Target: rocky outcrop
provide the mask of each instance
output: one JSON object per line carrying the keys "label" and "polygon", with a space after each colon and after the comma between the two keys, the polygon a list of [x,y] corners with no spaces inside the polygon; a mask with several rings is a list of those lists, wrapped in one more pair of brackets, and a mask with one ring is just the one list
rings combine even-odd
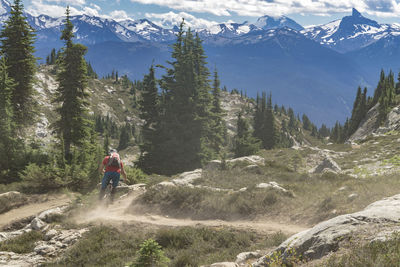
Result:
{"label": "rocky outcrop", "polygon": [[250,155],[252,156],[247,156],[233,159],[229,160],[227,160],[227,163],[230,164],[235,165],[233,164],[243,163],[249,165],[259,165],[264,166],[265,164],[265,160],[263,157],[256,155]]}
{"label": "rocky outcrop", "polygon": [[354,141],[363,139],[368,136],[372,134],[377,128],[377,123],[378,119],[379,111],[378,112],[379,103],[378,103],[368,111],[365,117],[361,122],[359,127],[356,131],[348,140],[349,143],[354,142]]}
{"label": "rocky outcrop", "polygon": [[[227,167],[239,165],[245,165],[244,171],[255,171],[259,172],[260,171],[259,166],[264,166],[265,164],[265,160],[264,158],[257,155],[250,155],[252,156],[247,156],[228,160],[224,161]],[[217,170],[222,168],[222,161],[220,160],[211,160],[204,168],[204,170]]]}
{"label": "rocky outcrop", "polygon": [[261,183],[256,186],[256,188],[263,189],[271,189],[275,191],[283,193],[292,197],[295,195],[290,191],[284,188],[277,183],[272,181],[272,182],[265,183]]}
{"label": "rocky outcrop", "polygon": [[201,178],[202,174],[202,169],[196,169],[196,170],[188,172],[183,172],[185,173],[180,174],[178,178],[172,180],[172,183],[179,186],[186,186],[193,183],[196,180]]}
{"label": "rocky outcrop", "polygon": [[[274,252],[280,253],[284,258],[289,255],[293,248],[297,255],[302,255],[310,259],[317,259],[322,257],[333,251],[337,250],[341,241],[347,239],[351,235],[368,227],[380,226],[383,224],[390,224],[398,228],[397,224],[400,222],[400,194],[373,203],[367,207],[362,211],[346,215],[342,215],[320,223],[310,229],[304,231],[292,236],[280,245]],[[259,259],[252,267],[268,266],[268,255]]]}
{"label": "rocky outcrop", "polygon": [[72,245],[81,238],[84,233],[88,231],[88,228],[80,229],[64,229],[59,225],[51,225],[51,224],[57,216],[63,215],[67,207],[58,207],[42,212],[37,216],[28,224],[22,229],[9,232],[0,232],[0,242],[14,238],[31,231],[40,231],[44,234],[43,239],[35,243],[35,246],[32,253],[21,254],[10,252],[0,252],[0,266],[37,266],[49,260],[49,257],[55,257],[61,254],[66,249]]}
{"label": "rocky outcrop", "polygon": [[387,116],[386,120],[383,125],[384,126],[379,127],[378,122],[379,110],[379,103],[372,108],[368,111],[366,117],[362,121],[359,127],[356,131],[348,140],[349,143],[359,140],[365,139],[368,135],[379,135],[384,134],[391,131],[400,129],[400,106],[395,107],[391,110]]}
{"label": "rocky outcrop", "polygon": [[317,173],[332,172],[336,173],[341,172],[341,168],[339,166],[334,160],[327,156],[328,157],[325,157],[321,163],[314,168],[310,170],[310,173]]}

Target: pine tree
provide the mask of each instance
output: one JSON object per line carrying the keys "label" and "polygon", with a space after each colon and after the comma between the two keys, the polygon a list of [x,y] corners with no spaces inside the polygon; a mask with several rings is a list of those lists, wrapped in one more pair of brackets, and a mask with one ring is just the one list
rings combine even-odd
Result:
{"label": "pine tree", "polygon": [[372,104],[373,107],[376,103],[380,102],[379,101],[381,96],[383,91],[384,91],[385,84],[385,80],[386,80],[384,71],[382,68],[380,75],[380,79],[378,83],[376,90],[375,88],[373,99],[371,104]]}
{"label": "pine tree", "polygon": [[210,145],[214,150],[216,155],[222,156],[221,155],[222,148],[226,138],[225,134],[226,132],[226,127],[225,123],[223,119],[223,115],[224,113],[221,107],[220,100],[221,97],[220,82],[218,75],[217,70],[214,70],[214,75],[212,91],[212,102],[211,115],[210,138]]}
{"label": "pine tree", "polygon": [[157,148],[160,141],[158,134],[160,133],[160,107],[157,84],[154,67],[151,66],[148,74],[144,77],[143,84],[143,90],[141,95],[141,99],[139,103],[140,114],[140,118],[144,120],[144,124],[141,129],[141,142],[139,145],[141,152],[138,164],[140,168],[147,172],[152,172],[157,171]]}
{"label": "pine tree", "polygon": [[235,137],[235,145],[234,149],[235,157],[239,157],[251,155],[255,154],[259,149],[261,144],[259,140],[258,139],[253,137],[249,129],[249,126],[247,121],[242,117],[242,113],[239,113],[237,119],[237,133]]}
{"label": "pine tree", "polygon": [[87,111],[88,101],[87,103],[88,94],[86,90],[88,77],[87,76],[86,62],[83,56],[86,52],[86,47],[80,44],[74,44],[72,40],[73,36],[73,25],[70,20],[69,11],[69,7],[67,7],[65,24],[61,38],[66,43],[60,56],[60,70],[57,76],[59,84],[56,101],[61,105],[57,110],[60,115],[60,119],[55,124],[58,133],[64,142],[64,149],[65,157],[68,162],[72,159],[71,148],[72,145],[81,146],[90,133],[91,123],[88,117]]}
{"label": "pine tree", "polygon": [[303,113],[302,119],[303,125],[303,129],[306,130],[311,130],[311,122],[305,113],[304,115]]}
{"label": "pine tree", "polygon": [[8,172],[14,167],[13,164],[16,158],[18,149],[21,143],[16,136],[15,129],[16,126],[13,117],[13,110],[11,102],[12,96],[12,92],[15,85],[11,78],[8,77],[7,68],[6,63],[4,58],[1,58],[0,65],[0,113],[2,114],[0,117],[0,150],[4,156],[0,158],[0,170],[2,170],[0,173],[0,183],[7,183],[11,181],[9,176],[13,174]]}
{"label": "pine tree", "polygon": [[103,149],[104,153],[106,156],[109,152],[110,148],[110,140],[108,132],[107,131],[104,138]]}
{"label": "pine tree", "polygon": [[12,94],[12,100],[14,116],[18,127],[21,126],[27,125],[32,122],[36,112],[36,106],[37,104],[34,99],[33,81],[36,68],[36,59],[34,55],[35,50],[34,49],[35,36],[34,31],[27,21],[23,14],[23,5],[21,0],[15,0],[13,5],[11,7],[11,12],[0,35],[1,41],[1,49],[6,62],[8,74],[14,80],[15,84]]}
{"label": "pine tree", "polygon": [[129,124],[127,123],[123,126],[120,132],[119,143],[117,150],[122,150],[128,147],[129,144],[132,137],[131,128]]}
{"label": "pine tree", "polygon": [[172,67],[167,69],[167,73],[161,81],[161,87],[163,92],[161,98],[163,112],[160,129],[163,141],[157,148],[158,154],[163,160],[158,164],[161,172],[170,174],[200,167],[202,162],[208,159],[212,153],[209,144],[209,134],[210,128],[209,121],[211,102],[211,97],[209,94],[208,76],[209,72],[205,64],[205,56],[201,44],[197,36],[195,39],[190,29],[184,34],[182,21],[177,37],[177,40],[173,47],[172,57],[174,61],[169,63]]}
{"label": "pine tree", "polygon": [[56,50],[57,49],[53,48],[50,55],[50,62],[48,62],[52,65],[56,64],[57,55],[56,54]]}
{"label": "pine tree", "polygon": [[267,102],[265,113],[264,134],[264,138],[262,139],[263,143],[263,147],[266,149],[271,149],[275,147],[277,142],[277,131],[275,123],[275,118],[272,105],[272,94],[270,93],[268,97]]}

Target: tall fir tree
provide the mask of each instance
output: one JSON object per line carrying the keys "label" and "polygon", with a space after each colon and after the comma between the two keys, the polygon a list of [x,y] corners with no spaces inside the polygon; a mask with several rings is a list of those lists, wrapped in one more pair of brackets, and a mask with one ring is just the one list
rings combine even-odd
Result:
{"label": "tall fir tree", "polygon": [[220,100],[221,98],[220,80],[219,79],[217,70],[214,71],[214,76],[212,90],[212,103],[211,114],[210,137],[210,145],[214,150],[217,156],[221,157],[222,156],[221,152],[226,138],[226,127],[225,123],[223,119],[224,112],[221,106]]}
{"label": "tall fir tree", "polygon": [[172,57],[173,61],[168,62],[171,66],[167,70],[160,83],[162,91],[161,99],[162,115],[159,134],[163,139],[157,147],[157,154],[162,159],[158,164],[159,172],[170,174],[192,169],[200,167],[203,162],[212,157],[213,152],[211,149],[209,137],[210,126],[209,119],[212,99],[209,93],[210,87],[208,83],[208,78],[209,72],[206,66],[205,57],[201,42],[198,36],[194,37],[190,29],[185,32],[183,29],[184,22],[182,22],[177,36],[177,40],[173,46]]}
{"label": "tall fir tree", "polygon": [[277,131],[274,113],[273,111],[272,100],[272,94],[270,93],[267,99],[266,113],[265,118],[265,140],[263,146],[267,149],[271,149],[275,147],[277,142]]}
{"label": "tall fir tree", "polygon": [[0,117],[0,150],[4,156],[0,160],[0,179],[0,183],[7,183],[11,181],[10,179],[12,175],[16,174],[11,172],[14,166],[13,164],[16,160],[18,149],[21,143],[19,141],[15,132],[15,127],[16,127],[13,116],[12,97],[12,92],[15,85],[12,79],[8,76],[6,63],[4,58],[1,58],[0,65],[0,113],[2,114]]}
{"label": "tall fir tree", "polygon": [[12,100],[14,116],[17,125],[20,129],[32,122],[36,114],[36,108],[37,104],[34,98],[33,82],[36,69],[36,59],[34,55],[34,51],[35,34],[33,29],[28,23],[26,18],[23,14],[23,5],[21,0],[15,0],[11,8],[11,12],[0,35],[1,41],[1,49],[5,59],[9,76],[14,80],[15,84],[12,94]]}
{"label": "tall fir tree", "polygon": [[56,109],[60,115],[60,119],[55,124],[58,133],[64,144],[64,149],[65,157],[68,163],[72,159],[71,146],[74,145],[81,146],[86,140],[89,135],[91,126],[91,122],[88,118],[87,108],[89,104],[87,101],[88,93],[86,90],[88,77],[87,76],[87,66],[84,58],[87,48],[80,44],[74,44],[72,40],[74,36],[73,31],[73,25],[70,20],[69,7],[67,7],[65,24],[62,32],[61,39],[66,43],[60,55],[59,66],[60,69],[57,75],[59,86],[57,90],[57,95],[56,102],[61,105]]}
{"label": "tall fir tree", "polygon": [[141,141],[139,145],[141,152],[138,163],[139,167],[149,173],[158,171],[157,162],[159,160],[157,152],[157,148],[160,142],[160,102],[158,93],[157,82],[155,74],[154,66],[151,66],[148,74],[144,77],[143,84],[143,88],[140,101],[139,100],[140,118],[145,121],[141,129]]}
{"label": "tall fir tree", "polygon": [[237,133],[235,137],[235,141],[234,150],[235,157],[239,157],[251,155],[255,154],[260,148],[261,144],[259,140],[257,138],[253,137],[251,132],[250,131],[248,123],[243,117],[241,111],[238,115],[237,120]]}

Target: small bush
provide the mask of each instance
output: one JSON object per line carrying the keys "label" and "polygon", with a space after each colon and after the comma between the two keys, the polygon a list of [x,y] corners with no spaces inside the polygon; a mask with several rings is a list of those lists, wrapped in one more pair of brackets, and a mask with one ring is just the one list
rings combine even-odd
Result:
{"label": "small bush", "polygon": [[384,242],[374,242],[365,244],[361,244],[358,242],[350,242],[349,247],[350,250],[348,252],[337,255],[333,255],[326,260],[321,266],[332,267],[344,267],[348,266],[359,267],[376,267],[374,266],[386,267],[399,266],[400,258],[400,233],[395,233],[392,237],[388,237],[388,241]]}
{"label": "small bush", "polygon": [[35,246],[35,242],[36,242],[43,239],[43,235],[41,232],[37,231],[32,231],[24,233],[23,234],[15,238],[4,241],[0,243],[0,251],[8,251],[21,254],[24,253],[28,253],[33,252],[33,250]]}
{"label": "small bush", "polygon": [[147,181],[147,176],[141,169],[129,167],[125,167],[125,171],[127,175],[128,183],[130,185],[140,183],[146,183]]}
{"label": "small bush", "polygon": [[165,256],[160,245],[155,241],[152,239],[147,239],[140,245],[140,249],[138,253],[138,257],[135,263],[130,266],[133,267],[151,267],[155,266],[160,267],[164,267],[168,266],[169,259]]}
{"label": "small bush", "polygon": [[34,163],[28,165],[25,170],[20,173],[20,176],[23,182],[23,191],[30,193],[42,193],[58,189],[64,186],[64,182],[62,178],[63,175],[61,170],[51,165],[40,166]]}

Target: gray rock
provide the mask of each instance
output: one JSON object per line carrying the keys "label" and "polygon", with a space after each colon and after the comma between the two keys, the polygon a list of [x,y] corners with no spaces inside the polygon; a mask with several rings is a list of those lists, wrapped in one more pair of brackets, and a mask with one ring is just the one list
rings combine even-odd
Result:
{"label": "gray rock", "polygon": [[201,178],[202,174],[202,169],[196,169],[196,170],[188,172],[183,172],[185,173],[180,174],[179,178],[173,179],[172,181],[175,185],[182,186],[188,186],[188,185],[193,183],[196,180]]}
{"label": "gray rock", "polygon": [[31,229],[34,230],[41,230],[46,227],[46,223],[44,222],[40,219],[36,217],[37,218],[34,218],[30,224]]}
{"label": "gray rock", "polygon": [[68,206],[66,206],[62,208],[58,207],[44,211],[37,216],[37,218],[45,222],[49,223],[53,222],[56,217],[61,216],[67,207]]}
{"label": "gray rock", "polygon": [[239,265],[237,263],[233,262],[222,262],[218,263],[215,263],[210,265],[210,267],[239,267]]}
{"label": "gray rock", "polygon": [[262,173],[261,168],[257,165],[254,164],[247,166],[244,168],[243,169],[244,171],[257,174],[261,174]]}
{"label": "gray rock", "polygon": [[[345,215],[341,215],[326,221],[322,222],[311,228],[294,235],[282,243],[275,251],[280,253],[284,257],[288,256],[292,248],[296,251],[297,255],[306,255],[311,259],[318,259],[339,248],[339,242],[348,237],[352,233],[364,226],[378,226],[384,223],[390,223],[397,224],[400,220],[400,194],[373,203],[368,206],[362,211]],[[265,266],[265,257],[261,257],[257,262],[252,265],[256,267]]]}
{"label": "gray rock", "polygon": [[271,189],[275,190],[279,192],[281,192],[288,195],[294,196],[293,193],[284,188],[277,183],[272,181],[272,182],[265,183],[261,183],[256,186],[256,188],[263,189]]}
{"label": "gray rock", "polygon": [[328,156],[326,156],[322,162],[317,166],[313,169],[309,171],[312,173],[323,173],[328,171],[332,171],[335,173],[341,172],[341,169],[337,163],[332,159]]}
{"label": "gray rock", "polygon": [[58,234],[58,231],[54,229],[50,229],[52,230],[47,231],[44,237],[44,240],[47,241],[51,240],[54,237]]}
{"label": "gray rock", "polygon": [[257,155],[251,155],[253,156],[248,156],[232,159],[227,161],[227,163],[232,164],[241,163],[245,163],[251,165],[255,165],[253,164],[264,166],[265,164],[265,159]]}
{"label": "gray rock", "polygon": [[56,253],[56,248],[53,246],[44,244],[40,244],[42,245],[39,245],[34,248],[34,252],[40,255],[47,256],[54,255],[55,251]]}
{"label": "gray rock", "polygon": [[237,255],[236,259],[236,263],[240,264],[242,263],[246,263],[247,260],[252,259],[258,258],[262,256],[263,255],[259,252],[258,251],[254,252],[244,252]]}

